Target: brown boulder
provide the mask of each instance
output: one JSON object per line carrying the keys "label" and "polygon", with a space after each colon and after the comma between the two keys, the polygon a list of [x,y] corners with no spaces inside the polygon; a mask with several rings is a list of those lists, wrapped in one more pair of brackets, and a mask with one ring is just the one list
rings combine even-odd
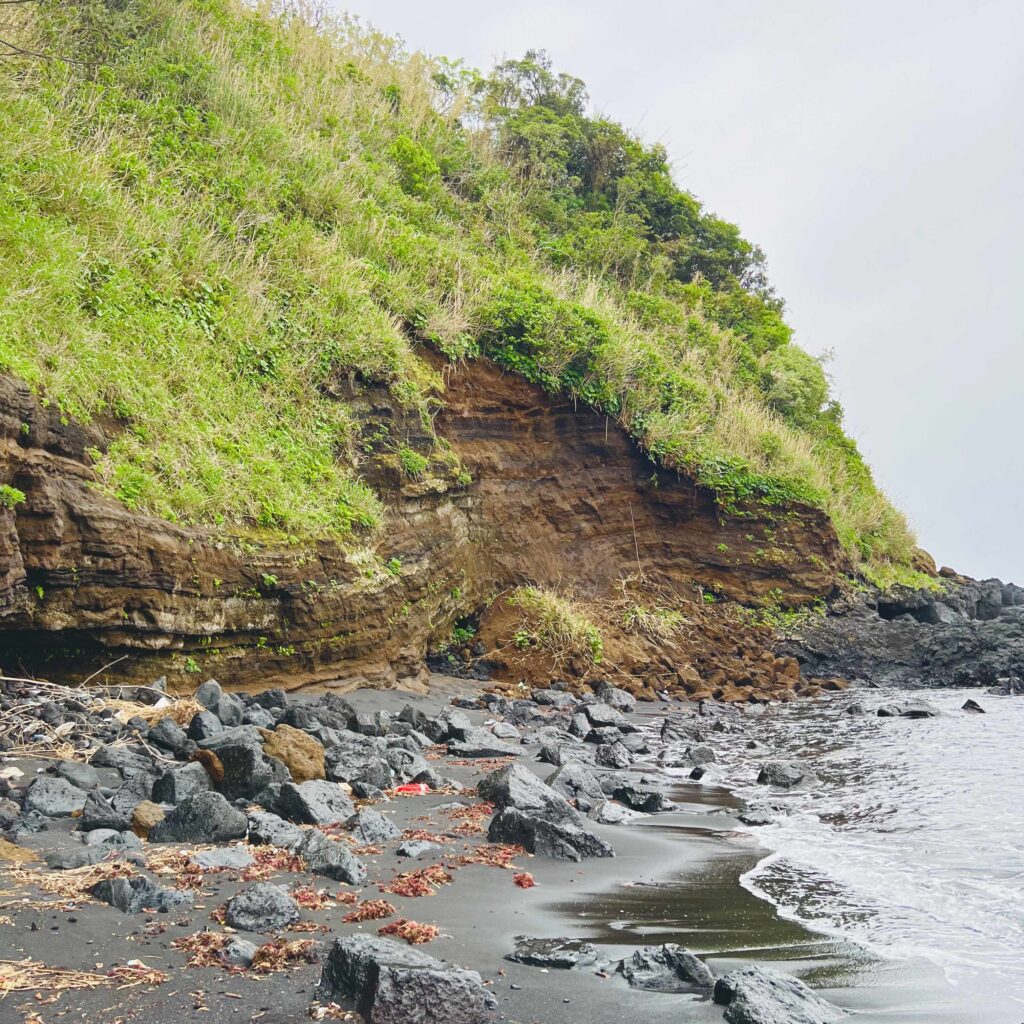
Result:
{"label": "brown boulder", "polygon": [[264,753],[281,761],[286,765],[294,782],[298,784],[308,781],[325,779],[324,747],[317,740],[303,731],[287,725],[279,725],[275,731],[267,733],[263,748]]}
{"label": "brown boulder", "polygon": [[131,823],[133,832],[142,839],[146,839],[151,829],[165,818],[165,813],[159,805],[147,800],[136,805],[132,812]]}

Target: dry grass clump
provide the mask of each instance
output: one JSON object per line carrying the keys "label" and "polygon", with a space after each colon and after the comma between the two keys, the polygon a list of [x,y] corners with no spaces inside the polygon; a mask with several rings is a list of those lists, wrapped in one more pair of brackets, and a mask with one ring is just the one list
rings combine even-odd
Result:
{"label": "dry grass clump", "polygon": [[77,902],[91,898],[89,890],[100,881],[121,877],[128,877],[137,872],[136,866],[123,861],[103,862],[74,869],[56,872],[18,867],[10,867],[5,871],[8,879],[24,886],[32,886],[45,893],[58,897],[61,901],[72,900]]}
{"label": "dry grass clump", "polygon": [[569,594],[561,594],[553,589],[535,586],[523,586],[515,589],[506,599],[507,603],[523,611],[523,618],[513,635],[513,645],[522,650],[538,648],[548,653],[557,665],[578,657],[594,665],[601,663],[603,652],[603,641],[600,631],[591,619],[586,605]]}
{"label": "dry grass clump", "polygon": [[52,967],[30,959],[21,960],[0,960],[0,997],[10,992],[23,991],[84,989],[92,989],[108,983],[108,977],[103,974]]}
{"label": "dry grass clump", "polygon": [[113,984],[119,989],[141,985],[156,985],[166,983],[170,977],[166,972],[150,967],[139,960],[132,960],[125,964],[114,967],[106,974],[53,967],[27,958],[22,960],[0,960],[0,998],[11,992],[26,991],[57,991],[95,988]]}
{"label": "dry grass clump", "polygon": [[165,718],[170,718],[179,726],[186,726],[196,714],[205,709],[191,697],[169,699],[169,703],[161,705],[148,705],[126,700],[105,698],[100,706],[113,710],[119,720],[125,723],[135,717],[142,718],[150,726]]}
{"label": "dry grass clump", "polygon": [[[150,704],[122,698],[125,687],[90,688],[84,684],[78,687],[25,678],[0,677],[1,682],[18,684],[18,695],[14,704],[5,711],[0,727],[0,738],[9,756],[64,760],[88,761],[96,746],[88,716],[110,710],[122,724],[137,716],[151,725],[168,716],[180,725],[186,725],[202,707],[192,698],[171,698],[160,692],[156,703]],[[69,711],[67,719],[54,726],[40,718],[40,707],[52,702],[79,710]]]}

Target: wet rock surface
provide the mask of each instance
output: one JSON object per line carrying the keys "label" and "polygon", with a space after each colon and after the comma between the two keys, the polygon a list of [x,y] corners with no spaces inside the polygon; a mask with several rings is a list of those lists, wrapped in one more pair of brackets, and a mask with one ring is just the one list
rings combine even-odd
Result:
{"label": "wet rock surface", "polygon": [[943,589],[935,591],[898,588],[886,593],[851,593],[830,604],[827,616],[811,618],[799,631],[799,639],[785,640],[776,646],[779,653],[797,657],[807,675],[838,676],[851,680],[868,679],[879,685],[912,688],[964,686],[997,686],[1009,692],[1024,680],[1024,588],[994,580],[977,581],[961,578],[942,581]]}
{"label": "wet rock surface", "polygon": [[710,989],[714,983],[714,978],[709,968],[698,957],[676,944],[668,944],[655,947],[643,947],[621,961],[617,969],[632,987],[651,991],[668,992],[682,992],[694,989]]}
{"label": "wet rock surface", "polygon": [[607,964],[607,960],[594,945],[588,942],[566,938],[538,938],[527,936],[516,936],[514,949],[506,955],[505,960],[537,967],[564,970],[584,968],[596,968]]}
{"label": "wet rock surface", "polygon": [[731,972],[714,983],[714,1002],[726,1006],[725,1019],[730,1024],[833,1024],[847,1016],[843,1011],[819,997],[798,979],[770,969],[753,966]]}

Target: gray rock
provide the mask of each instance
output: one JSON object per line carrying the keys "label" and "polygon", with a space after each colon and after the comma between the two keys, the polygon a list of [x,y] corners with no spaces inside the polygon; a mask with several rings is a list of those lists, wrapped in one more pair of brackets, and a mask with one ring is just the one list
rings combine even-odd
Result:
{"label": "gray rock", "polygon": [[688,761],[695,765],[701,765],[716,762],[716,756],[714,751],[708,744],[696,744],[686,748],[685,755]]}
{"label": "gray rock", "polygon": [[324,833],[317,829],[306,829],[301,839],[292,849],[304,861],[309,872],[331,878],[336,881],[354,885],[362,884],[366,878],[366,868],[345,843],[329,839]]}
{"label": "gray rock", "polygon": [[581,739],[587,735],[591,730],[590,722],[584,714],[577,712],[571,716],[568,728],[570,734]]}
{"label": "gray rock", "polygon": [[617,785],[612,792],[613,798],[624,804],[631,809],[645,813],[656,813],[673,809],[674,804],[660,792],[629,785]]}
{"label": "gray rock", "polygon": [[463,739],[449,741],[447,748],[450,755],[468,758],[483,758],[517,756],[523,752],[522,747],[513,745],[499,739],[486,729],[472,727],[463,731]]}
{"label": "gray rock", "polygon": [[267,710],[258,706],[246,708],[242,718],[242,723],[270,730],[273,730],[276,724],[273,715]]}
{"label": "gray rock", "polygon": [[593,688],[597,697],[604,703],[616,710],[623,713],[632,713],[636,708],[636,698],[623,689],[615,687],[606,681],[602,681]]}
{"label": "gray rock", "polygon": [[250,967],[258,947],[253,943],[235,935],[221,950],[220,954],[222,959],[231,966]]}
{"label": "gray rock", "polygon": [[774,816],[767,808],[757,805],[743,808],[737,815],[738,820],[744,824],[755,827],[769,825],[775,822]]}
{"label": "gray rock", "polygon": [[113,840],[123,834],[119,831],[108,828],[101,828],[87,832],[82,841],[88,846],[98,846]]}
{"label": "gray rock", "polygon": [[261,745],[244,741],[220,745],[214,750],[223,767],[223,778],[219,784],[220,791],[230,800],[242,798],[251,799],[272,784],[289,782],[290,774],[286,766],[279,760],[264,754]]}
{"label": "gray rock", "polygon": [[202,792],[187,798],[170,811],[165,818],[151,829],[148,838],[151,843],[179,842],[200,843],[216,843],[244,837],[247,829],[246,815],[240,810],[232,806],[220,793]]}
{"label": "gray rock", "polygon": [[441,962],[406,945],[387,939],[362,935],[354,935],[334,940],[327,957],[317,994],[321,1001],[353,1001],[358,1012],[368,1024],[484,1024],[490,1019],[489,1010],[496,1005],[494,997],[484,988],[479,974]]}
{"label": "gray rock", "polygon": [[617,770],[622,770],[629,767],[633,761],[633,756],[623,744],[617,742],[598,746],[596,754],[596,763],[601,766]]}
{"label": "gray rock", "polygon": [[321,780],[314,780],[299,784],[287,782],[282,785],[277,804],[279,814],[289,820],[302,824],[327,825],[345,821],[353,815],[355,808],[351,800],[338,784]]}
{"label": "gray rock", "polygon": [[283,888],[270,883],[261,882],[240,891],[227,902],[224,921],[231,927],[250,932],[263,932],[281,929],[299,919],[300,914],[298,905]]}
{"label": "gray rock", "polygon": [[630,733],[620,735],[618,742],[628,750],[631,754],[636,755],[646,754],[650,752],[650,748],[644,736],[640,733]]}
{"label": "gray rock", "polygon": [[99,775],[91,765],[69,760],[61,760],[55,768],[58,775],[80,790],[87,791],[99,788]]}
{"label": "gray rock", "polygon": [[391,717],[389,712],[385,710],[371,712],[357,712],[351,726],[354,731],[364,735],[378,737],[386,736],[389,730]]}
{"label": "gray rock", "polygon": [[154,744],[168,751],[176,751],[183,747],[188,737],[184,730],[171,717],[165,716],[150,727],[148,739]]}
{"label": "gray rock", "polygon": [[473,728],[471,721],[465,713],[453,707],[449,706],[444,708],[438,717],[442,724],[446,726],[445,739],[462,741],[467,731]]}
{"label": "gray rock", "polygon": [[46,817],[68,817],[83,810],[86,802],[87,794],[63,778],[56,778],[44,776],[34,780],[28,788],[24,809],[34,811]]}
{"label": "gray rock", "polygon": [[98,845],[94,845],[53,851],[45,855],[44,859],[47,867],[53,870],[71,870],[98,863],[106,858],[111,852],[111,848]]}
{"label": "gray rock", "polygon": [[6,831],[10,829],[14,826],[21,814],[21,808],[18,804],[11,800],[6,798],[0,798],[0,832]]}
{"label": "gray rock", "polygon": [[100,881],[89,890],[94,897],[113,906],[124,913],[133,914],[144,911],[155,911],[165,913],[175,910],[191,907],[193,902],[192,895],[179,891],[167,889],[158,885],[146,876],[137,875],[127,878],[116,878]]}
{"label": "gray rock", "polygon": [[213,871],[225,869],[236,870],[243,870],[254,863],[254,856],[243,846],[217,848],[194,852],[191,856],[192,862],[204,871]]}
{"label": "gray rock", "polygon": [[432,855],[442,849],[440,845],[424,840],[409,840],[400,845],[396,850],[396,854],[401,857],[416,858],[426,855]]}
{"label": "gray rock", "polygon": [[608,964],[607,960],[594,945],[585,941],[561,937],[555,938],[540,938],[520,935],[515,937],[515,947],[512,952],[505,955],[504,959],[530,966],[559,970],[586,969],[598,969]]}
{"label": "gray rock", "polygon": [[339,744],[325,749],[325,759],[326,773],[329,779],[336,782],[346,782],[353,785],[359,783],[370,785],[382,790],[392,788],[396,782],[394,771],[382,754],[362,751],[354,751]]}
{"label": "gray rock", "polygon": [[604,726],[591,729],[584,737],[584,742],[595,745],[599,745],[619,743],[625,734],[617,728],[613,726]]}
{"label": "gray rock", "polygon": [[843,1011],[822,999],[798,979],[763,967],[751,966],[733,971],[716,981],[714,988],[714,1002],[726,1006],[725,1019],[730,1024],[832,1024],[847,1015]]}
{"label": "gray rock", "polygon": [[197,793],[211,791],[213,787],[209,777],[203,765],[196,761],[170,770],[159,777],[153,785],[152,799],[157,802],[176,805]]}
{"label": "gray rock", "polygon": [[110,799],[111,806],[117,814],[130,821],[133,810],[138,804],[151,798],[153,781],[151,776],[141,773],[137,773],[128,777]]}
{"label": "gray rock", "polygon": [[123,778],[127,779],[136,774],[151,776],[155,774],[153,763],[149,756],[126,746],[105,745],[100,747],[92,757],[90,763],[95,766],[116,768],[121,774]]}
{"label": "gray rock", "polygon": [[493,804],[498,811],[510,808],[557,822],[565,821],[579,823],[579,814],[572,808],[561,794],[545,784],[522,765],[515,763],[485,776],[478,785],[478,793],[482,799]]}
{"label": "gray rock", "polygon": [[355,839],[362,845],[373,845],[387,842],[400,836],[402,831],[380,812],[365,807],[345,821],[345,825]]}
{"label": "gray rock", "polygon": [[131,831],[118,831],[107,829],[98,829],[86,833],[83,840],[86,846],[105,846],[109,848],[117,848],[133,850],[141,850],[143,846],[142,840]]}
{"label": "gray rock", "polygon": [[245,706],[236,695],[224,693],[211,710],[226,728],[236,727],[242,724],[245,711]]}
{"label": "gray rock", "polygon": [[87,832],[96,829],[103,829],[117,831],[124,831],[130,829],[130,821],[125,815],[118,813],[104,796],[97,791],[92,791],[87,794],[77,826],[80,831]]}
{"label": "gray rock", "polygon": [[568,800],[574,800],[577,808],[584,812],[588,812],[605,800],[600,784],[593,774],[583,765],[578,762],[571,762],[562,766],[545,780],[548,786]]}
{"label": "gray rock", "polygon": [[704,962],[676,943],[638,949],[620,963],[617,969],[632,987],[650,991],[669,992],[684,992],[696,989],[710,989],[714,983],[713,975]]}
{"label": "gray rock", "polygon": [[286,849],[293,849],[303,838],[305,831],[293,823],[286,821],[274,814],[263,812],[253,812],[248,817],[248,841],[254,845],[268,845]]}
{"label": "gray rock", "polygon": [[768,762],[761,767],[757,780],[760,783],[780,788],[791,788],[807,781],[814,781],[814,775],[797,764],[786,762]]}
{"label": "gray rock", "polygon": [[961,707],[961,710],[973,713],[985,713],[985,710],[979,703],[972,699],[968,699]]}
{"label": "gray rock", "polygon": [[426,713],[410,704],[406,704],[399,713],[397,717],[399,722],[406,723],[414,729],[425,733],[428,727],[428,717]]}
{"label": "gray rock", "polygon": [[198,746],[219,754],[225,748],[237,745],[247,746],[261,751],[264,740],[260,729],[255,726],[242,724],[228,728],[223,728],[218,732],[197,742]]}
{"label": "gray rock", "polygon": [[592,820],[605,824],[623,824],[645,816],[644,814],[632,810],[620,804],[610,801],[604,801],[593,809],[588,815]]}
{"label": "gray rock", "polygon": [[219,718],[212,711],[207,710],[196,713],[190,721],[187,732],[187,737],[200,743],[222,732],[224,727]]}
{"label": "gray rock", "polygon": [[593,728],[612,727],[616,728],[623,732],[636,731],[621,712],[605,703],[582,704],[582,712],[587,718]]}
{"label": "gray rock", "polygon": [[531,695],[532,699],[538,704],[544,706],[551,706],[563,708],[574,706],[577,702],[575,698],[570,694],[565,692],[549,689],[534,689]]}
{"label": "gray rock", "polygon": [[491,730],[494,736],[500,740],[514,742],[518,742],[521,738],[520,732],[515,726],[510,723],[504,722],[497,722],[493,725]]}
{"label": "gray rock", "polygon": [[195,701],[211,712],[216,708],[217,704],[223,695],[223,691],[219,683],[213,679],[209,679],[200,685],[195,692]]}
{"label": "gray rock", "polygon": [[915,719],[938,717],[941,714],[939,710],[927,702],[921,699],[913,699],[901,705],[899,713],[901,717]]}
{"label": "gray rock", "polygon": [[491,842],[521,845],[532,854],[577,862],[587,857],[614,857],[614,852],[608,844],[570,819],[554,821],[523,812],[513,807],[506,807],[494,816],[489,826],[488,837]]}

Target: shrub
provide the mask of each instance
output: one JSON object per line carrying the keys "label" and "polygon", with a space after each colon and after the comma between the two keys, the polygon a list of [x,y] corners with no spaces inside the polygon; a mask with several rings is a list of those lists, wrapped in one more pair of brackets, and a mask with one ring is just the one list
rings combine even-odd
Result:
{"label": "shrub", "polygon": [[19,504],[23,503],[26,499],[25,493],[19,489],[6,484],[0,485],[0,507],[9,509],[13,509]]}

